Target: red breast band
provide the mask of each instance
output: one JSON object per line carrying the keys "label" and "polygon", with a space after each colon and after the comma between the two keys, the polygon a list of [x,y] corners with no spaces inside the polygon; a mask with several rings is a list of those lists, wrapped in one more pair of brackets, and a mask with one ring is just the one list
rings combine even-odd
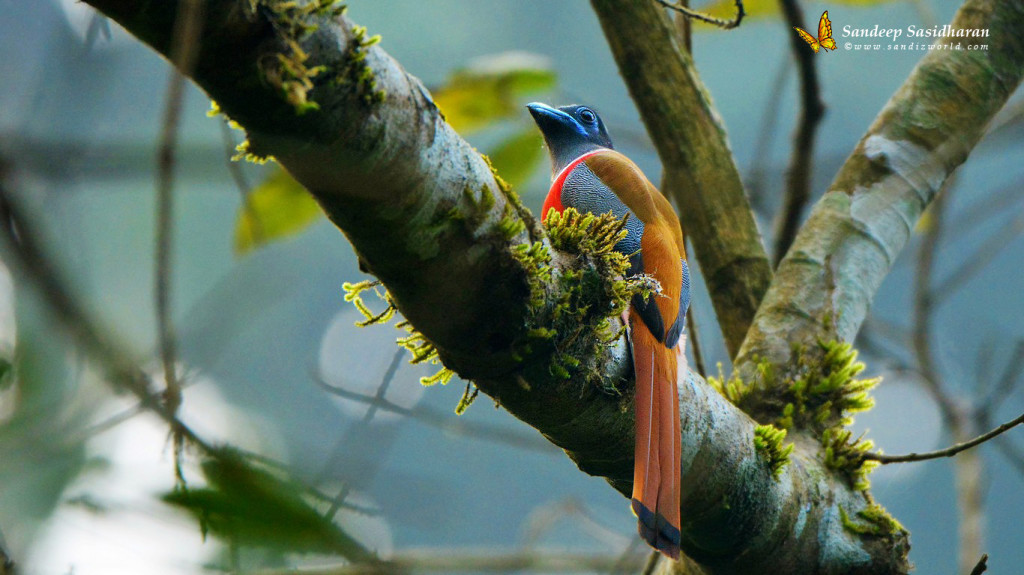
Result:
{"label": "red breast band", "polygon": [[607,151],[604,147],[583,154],[572,161],[556,175],[550,188],[544,204],[542,208],[542,220],[546,219],[548,213],[550,209],[554,209],[560,213],[565,209],[561,199],[561,191],[567,177],[578,165],[594,155]]}

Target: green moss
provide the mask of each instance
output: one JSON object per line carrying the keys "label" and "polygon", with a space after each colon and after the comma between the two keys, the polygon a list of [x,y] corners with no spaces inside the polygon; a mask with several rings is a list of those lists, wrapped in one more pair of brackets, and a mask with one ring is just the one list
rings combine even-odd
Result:
{"label": "green moss", "polygon": [[[353,304],[364,317],[364,321],[357,321],[355,325],[362,327],[387,323],[393,318],[398,310],[394,301],[388,292],[382,289],[380,280],[367,280],[355,284],[346,282],[342,285],[345,292],[344,300]],[[409,351],[412,356],[409,362],[414,364],[425,363],[440,365],[441,369],[433,375],[420,378],[420,383],[425,386],[431,386],[439,383],[443,385],[448,383],[456,373],[443,366],[435,346],[420,332],[407,321],[400,321],[395,327],[406,331],[407,335],[396,340],[397,344]],[[370,290],[382,301],[386,303],[384,310],[376,313],[369,308],[363,299],[363,294]]]}
{"label": "green moss", "polygon": [[657,283],[650,277],[625,278],[629,267],[628,259],[614,250],[615,244],[626,236],[625,221],[609,213],[603,215],[583,214],[569,207],[563,213],[551,212],[544,224],[552,249],[575,255],[579,266],[560,269],[557,275],[545,278],[545,287],[531,303],[535,325],[543,326],[555,350],[549,370],[552,375],[566,380],[582,374],[585,381],[598,382],[606,392],[617,392],[613,383],[605,382],[600,371],[607,348],[621,337],[624,327],[615,320],[627,309],[634,294],[648,294],[658,288]]}
{"label": "green moss", "polygon": [[467,383],[464,393],[456,407],[455,410],[456,415],[462,415],[476,399],[479,393],[479,389],[471,383]]}
{"label": "green moss", "polygon": [[284,49],[270,57],[262,59],[259,64],[264,80],[279,91],[281,97],[293,107],[296,113],[300,115],[319,109],[319,105],[308,96],[314,87],[314,79],[326,70],[326,66],[309,64],[310,57],[302,46],[302,42],[319,28],[318,19],[340,17],[347,8],[337,0],[311,0],[307,2],[299,2],[295,0],[249,0],[249,8],[253,14],[260,13],[269,19]]}
{"label": "green moss", "polygon": [[785,446],[783,442],[787,434],[787,430],[777,428],[771,424],[755,426],[753,439],[756,451],[767,464],[774,478],[778,479],[785,467],[789,462],[789,457],[795,446],[791,443]]}
{"label": "green moss", "polygon": [[862,522],[854,521],[840,504],[839,509],[841,521],[845,530],[852,533],[863,536],[883,537],[906,533],[905,528],[880,505],[872,502],[865,509],[858,511],[856,515]]}
{"label": "green moss", "polygon": [[864,460],[863,455],[874,447],[873,441],[865,440],[862,436],[854,439],[851,431],[839,428],[826,429],[822,437],[822,443],[824,450],[824,460],[826,467],[839,471],[847,477],[853,488],[859,491],[866,491],[870,488],[869,474],[878,465],[878,461]]}
{"label": "green moss", "polygon": [[788,366],[778,367],[765,360],[754,358],[756,369],[752,380],[744,381],[735,373],[726,379],[720,368],[718,378],[709,378],[709,382],[724,396],[758,421],[784,429],[806,431],[821,441],[823,456],[827,467],[841,473],[855,489],[866,490],[869,486],[868,475],[877,464],[860,457],[873,445],[862,438],[853,439],[846,427],[852,423],[852,414],[871,408],[874,403],[867,392],[879,382],[877,378],[857,378],[865,366],[857,360],[857,353],[850,344],[836,341],[821,341],[814,349],[794,348],[792,358]]}
{"label": "green moss", "polygon": [[366,62],[367,48],[377,44],[382,38],[378,35],[368,36],[366,28],[361,26],[352,26],[352,37],[344,59],[345,65],[336,77],[335,81],[340,85],[353,85],[364,104],[370,105],[382,102],[386,99],[386,92],[378,88],[374,72]]}

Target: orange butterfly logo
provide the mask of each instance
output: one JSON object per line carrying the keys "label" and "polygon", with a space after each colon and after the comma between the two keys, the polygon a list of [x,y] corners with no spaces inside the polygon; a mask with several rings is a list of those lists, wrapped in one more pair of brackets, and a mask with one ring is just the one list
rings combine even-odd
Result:
{"label": "orange butterfly logo", "polygon": [[831,23],[828,17],[827,9],[822,15],[819,22],[817,39],[807,32],[799,27],[794,27],[799,36],[810,45],[815,53],[819,52],[819,47],[823,48],[827,51],[836,49],[836,44],[832,36],[832,28]]}

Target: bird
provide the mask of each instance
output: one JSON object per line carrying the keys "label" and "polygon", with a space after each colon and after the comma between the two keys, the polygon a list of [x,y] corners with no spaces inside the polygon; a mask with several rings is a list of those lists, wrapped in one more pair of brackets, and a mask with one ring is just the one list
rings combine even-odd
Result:
{"label": "bird", "polygon": [[680,553],[680,506],[681,440],[677,380],[686,370],[684,326],[690,298],[689,277],[681,225],[669,202],[630,158],[615,150],[603,121],[591,107],[580,105],[553,107],[537,101],[526,105],[544,138],[552,164],[552,183],[542,209],[542,218],[570,207],[598,215],[610,212],[625,220],[626,236],[613,247],[629,259],[629,275],[648,274],[658,281],[660,292],[632,297],[627,318],[627,329],[636,381],[635,404],[636,421],[634,475],[631,507],[638,520],[638,532],[650,546],[676,561]]}

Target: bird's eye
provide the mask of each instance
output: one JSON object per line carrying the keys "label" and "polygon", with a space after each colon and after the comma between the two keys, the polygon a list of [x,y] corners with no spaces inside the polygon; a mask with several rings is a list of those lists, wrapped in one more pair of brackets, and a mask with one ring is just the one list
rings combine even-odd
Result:
{"label": "bird's eye", "polygon": [[596,122],[596,114],[591,110],[586,108],[582,108],[579,113],[580,118],[585,122],[590,123]]}

